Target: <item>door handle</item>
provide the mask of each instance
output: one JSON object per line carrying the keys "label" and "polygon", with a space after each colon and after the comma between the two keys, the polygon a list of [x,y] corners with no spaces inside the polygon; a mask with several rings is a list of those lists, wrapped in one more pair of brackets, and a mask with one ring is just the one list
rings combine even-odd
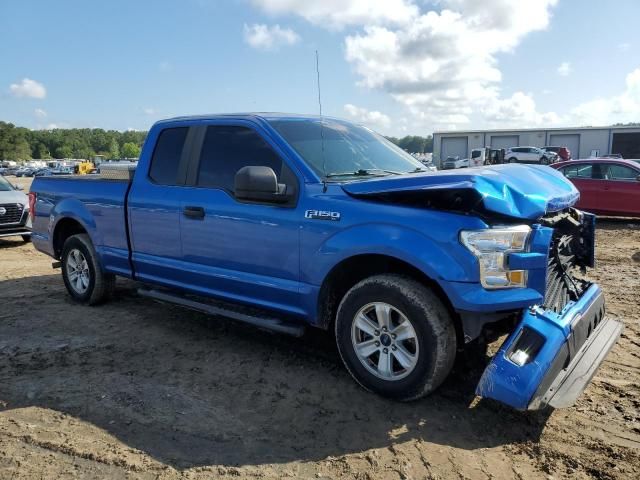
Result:
{"label": "door handle", "polygon": [[195,219],[203,219],[205,216],[205,212],[204,208],[195,206],[188,206],[184,207],[183,212],[184,216]]}

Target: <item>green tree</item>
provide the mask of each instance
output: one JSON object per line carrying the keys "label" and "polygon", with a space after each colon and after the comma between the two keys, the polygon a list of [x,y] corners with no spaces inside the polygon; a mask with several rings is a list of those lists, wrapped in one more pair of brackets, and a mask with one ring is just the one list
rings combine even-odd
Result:
{"label": "green tree", "polygon": [[117,159],[121,158],[120,152],[119,145],[116,139],[115,138],[110,141],[109,151],[108,155],[110,159]]}
{"label": "green tree", "polygon": [[125,158],[138,158],[142,149],[134,142],[128,142],[123,144],[122,149],[122,156]]}
{"label": "green tree", "polygon": [[73,151],[71,146],[69,145],[61,145],[55,149],[55,157],[58,158],[72,158],[73,156]]}

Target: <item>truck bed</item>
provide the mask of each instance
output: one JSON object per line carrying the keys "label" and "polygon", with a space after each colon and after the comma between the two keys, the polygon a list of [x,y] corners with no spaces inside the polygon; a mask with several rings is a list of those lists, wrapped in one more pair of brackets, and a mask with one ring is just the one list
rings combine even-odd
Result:
{"label": "truck bed", "polygon": [[58,259],[61,246],[56,244],[52,234],[57,224],[50,224],[50,217],[69,219],[77,222],[86,230],[105,266],[114,273],[130,276],[126,205],[126,194],[130,184],[127,180],[105,179],[98,175],[36,177],[29,191],[37,193],[37,200],[33,225],[33,241],[37,246]]}

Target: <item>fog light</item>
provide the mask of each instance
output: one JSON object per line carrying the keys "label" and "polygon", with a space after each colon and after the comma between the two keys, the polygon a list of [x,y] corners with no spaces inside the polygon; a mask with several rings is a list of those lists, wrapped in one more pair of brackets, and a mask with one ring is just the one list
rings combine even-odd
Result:
{"label": "fog light", "polygon": [[543,337],[535,331],[526,327],[520,332],[518,339],[514,342],[514,346],[512,347],[507,355],[508,359],[520,367],[525,365],[533,361],[543,346],[545,341]]}

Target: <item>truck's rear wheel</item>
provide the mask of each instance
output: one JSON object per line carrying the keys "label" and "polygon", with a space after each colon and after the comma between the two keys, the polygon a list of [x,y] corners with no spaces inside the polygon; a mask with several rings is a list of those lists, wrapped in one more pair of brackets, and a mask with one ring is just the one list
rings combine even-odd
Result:
{"label": "truck's rear wheel", "polygon": [[75,301],[90,305],[94,305],[105,301],[112,293],[115,283],[115,276],[102,271],[94,248],[88,234],[79,234],[69,237],[64,244],[62,254],[62,273],[64,282],[68,292]]}
{"label": "truck's rear wheel", "polygon": [[442,383],[453,366],[456,353],[456,338],[454,325],[446,308],[431,290],[413,279],[399,275],[381,275],[367,278],[349,290],[339,306],[336,321],[336,337],[339,351],[347,369],[360,385],[369,390],[388,397],[404,401],[415,399],[430,393]]}

